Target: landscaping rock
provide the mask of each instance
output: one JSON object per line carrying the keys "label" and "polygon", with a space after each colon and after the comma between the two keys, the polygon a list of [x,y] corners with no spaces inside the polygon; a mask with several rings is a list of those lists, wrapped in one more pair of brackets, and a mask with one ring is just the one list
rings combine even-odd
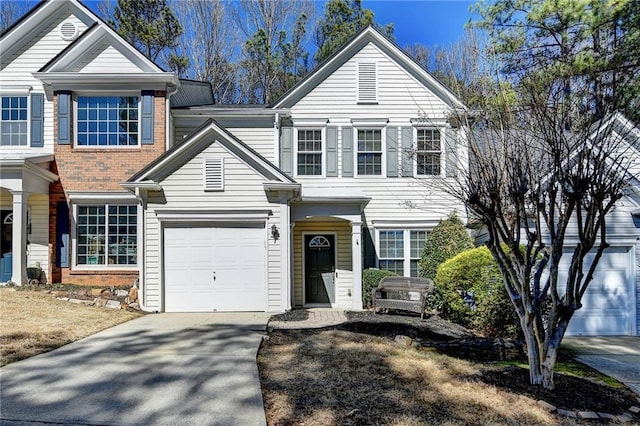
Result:
{"label": "landscaping rock", "polygon": [[616,416],[608,413],[604,413],[598,412],[598,416],[602,419],[609,420],[616,420]]}
{"label": "landscaping rock", "polygon": [[134,301],[136,301],[138,298],[138,288],[134,287],[132,287],[129,291],[129,297]]}
{"label": "landscaping rock", "polygon": [[67,297],[59,297],[56,299],[63,301],[68,301],[71,300]]}
{"label": "landscaping rock", "polygon": [[576,412],[562,409],[558,409],[557,412],[560,415],[567,417],[573,418],[577,418],[577,416]]}
{"label": "landscaping rock", "polygon": [[640,413],[640,407],[636,406],[633,406],[629,408],[628,411],[636,415],[639,415]]}
{"label": "landscaping rock", "polygon": [[126,290],[116,290],[115,292],[115,296],[118,297],[125,297],[129,296],[129,292]]}
{"label": "landscaping rock", "polygon": [[551,413],[555,412],[557,409],[558,408],[551,404],[543,400],[538,400],[537,403],[537,405]]}
{"label": "landscaping rock", "polygon": [[589,411],[578,411],[577,416],[578,414],[578,418],[583,419],[599,419],[599,417],[595,412]]}
{"label": "landscaping rock", "polygon": [[137,302],[133,302],[128,304],[128,307],[132,309],[140,310],[140,307],[138,303]]}
{"label": "landscaping rock", "polygon": [[624,415],[620,415],[616,416],[616,420],[619,422],[623,423],[627,423],[633,421],[634,421],[634,419],[631,415],[627,414],[622,414]]}
{"label": "landscaping rock", "polygon": [[394,339],[395,342],[405,346],[411,346],[413,342],[413,338],[412,340],[409,336],[401,335],[396,335]]}
{"label": "landscaping rock", "polygon": [[71,298],[68,300],[70,303],[79,304],[81,303],[81,300],[73,298]]}
{"label": "landscaping rock", "polygon": [[99,298],[95,298],[94,301],[94,305],[100,307],[105,307],[106,303],[107,305],[108,300],[106,299]]}
{"label": "landscaping rock", "polygon": [[92,289],[91,290],[91,295],[94,296],[100,296],[104,290],[99,288],[94,288]]}
{"label": "landscaping rock", "polygon": [[121,302],[117,300],[107,300],[106,304],[105,305],[106,308],[117,309],[121,309]]}

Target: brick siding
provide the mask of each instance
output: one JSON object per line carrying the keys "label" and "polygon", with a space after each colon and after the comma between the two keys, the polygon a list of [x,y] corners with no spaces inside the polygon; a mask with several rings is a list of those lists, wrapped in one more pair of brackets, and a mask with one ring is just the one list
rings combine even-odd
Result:
{"label": "brick siding", "polygon": [[[54,150],[55,160],[50,163],[50,170],[61,178],[50,185],[49,203],[49,235],[51,264],[49,274],[52,283],[70,283],[84,285],[131,285],[138,276],[138,271],[118,270],[112,268],[96,271],[78,271],[71,268],[61,268],[56,266],[56,242],[57,204],[60,200],[69,203],[69,192],[124,192],[120,183],[125,181],[165,151],[165,91],[156,91],[155,95],[154,110],[154,145],[141,145],[135,148],[76,148],[73,142],[69,145],[58,145],[57,140],[57,96],[54,96]],[[69,208],[71,229],[73,210]],[[70,255],[70,265],[75,254],[71,250]],[[72,127],[72,142],[74,132]]]}

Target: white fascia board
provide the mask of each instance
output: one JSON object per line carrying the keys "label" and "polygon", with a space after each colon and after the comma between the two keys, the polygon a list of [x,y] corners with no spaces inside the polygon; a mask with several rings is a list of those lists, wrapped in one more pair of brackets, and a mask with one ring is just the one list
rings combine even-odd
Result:
{"label": "white fascia board", "polygon": [[183,209],[165,209],[159,210],[155,209],[156,216],[160,221],[181,222],[203,221],[244,223],[247,222],[255,222],[262,223],[267,221],[269,217],[273,214],[272,210],[235,210]]}
{"label": "white fascia board", "polygon": [[145,181],[135,182],[125,182],[119,183],[122,187],[129,190],[133,190],[137,189],[149,191],[162,191],[162,186],[158,183],[154,181],[150,180]]}
{"label": "white fascia board", "polygon": [[218,108],[213,106],[211,107],[194,107],[186,109],[181,109],[175,108],[170,111],[176,117],[200,117],[204,116],[209,117],[222,117],[226,118],[243,117],[268,116],[269,117],[278,115],[282,116],[286,116],[290,115],[290,109],[282,108],[278,109],[266,108],[236,108],[232,107],[226,108]]}
{"label": "white fascia board", "polygon": [[139,90],[149,89],[166,90],[166,85],[171,85],[175,86],[179,85],[179,80],[175,74],[170,72],[154,73],[125,73],[119,74],[59,72],[54,73],[48,72],[35,72],[31,74],[36,78],[40,80],[52,90],[85,90],[98,91],[103,90],[107,91],[115,89],[122,90]]}
{"label": "white fascia board", "polygon": [[133,195],[127,192],[91,192],[71,191],[68,192],[69,200],[73,203],[101,203],[103,204],[113,202],[137,202],[137,198]]}

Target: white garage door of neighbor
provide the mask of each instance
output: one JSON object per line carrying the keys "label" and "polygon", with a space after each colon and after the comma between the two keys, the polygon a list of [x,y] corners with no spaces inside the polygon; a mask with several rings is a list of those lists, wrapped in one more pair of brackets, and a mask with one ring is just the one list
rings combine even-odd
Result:
{"label": "white garage door of neighbor", "polygon": [[[574,314],[567,331],[568,335],[627,335],[632,333],[635,328],[635,317],[633,313],[635,298],[633,263],[633,251],[631,247],[611,247],[604,252],[598,264],[594,277],[583,297],[583,307]],[[570,261],[569,257],[566,253],[560,266],[559,283],[565,282]],[[589,262],[595,255],[589,254],[587,258]]]}
{"label": "white garage door of neighbor", "polygon": [[165,311],[170,312],[256,311],[266,311],[265,262],[265,231],[262,227],[169,227],[164,230],[164,297]]}

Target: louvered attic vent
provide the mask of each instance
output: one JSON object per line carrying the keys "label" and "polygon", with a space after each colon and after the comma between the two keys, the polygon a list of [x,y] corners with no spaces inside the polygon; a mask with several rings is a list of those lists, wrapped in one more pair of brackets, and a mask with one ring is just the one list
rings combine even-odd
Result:
{"label": "louvered attic vent", "polygon": [[224,191],[224,164],[222,156],[217,158],[206,158],[204,161],[204,191]]}
{"label": "louvered attic vent", "polygon": [[78,35],[78,28],[73,22],[69,21],[65,21],[59,28],[59,32],[62,39],[67,41],[76,39]]}
{"label": "louvered attic vent", "polygon": [[358,103],[377,103],[377,75],[376,62],[372,63],[358,63]]}

